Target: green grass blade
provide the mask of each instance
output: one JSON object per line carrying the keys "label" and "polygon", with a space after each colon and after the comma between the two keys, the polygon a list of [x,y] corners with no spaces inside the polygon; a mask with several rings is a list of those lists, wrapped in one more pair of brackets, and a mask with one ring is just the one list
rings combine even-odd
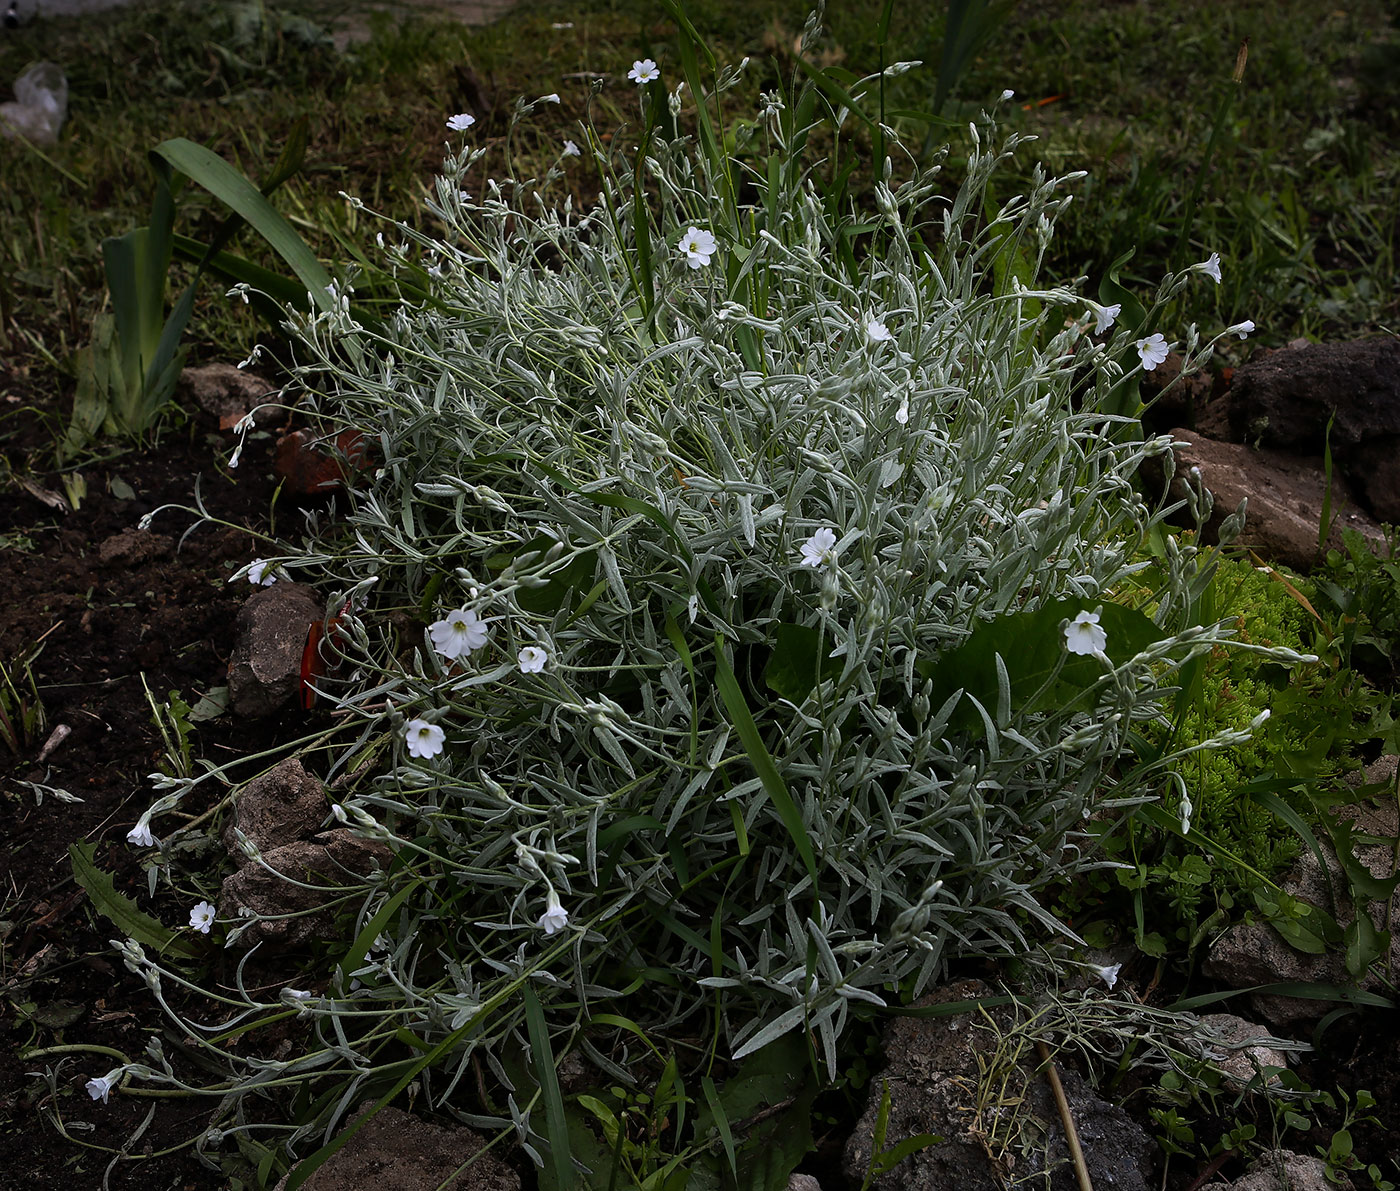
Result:
{"label": "green grass blade", "polygon": [[558,1191],[566,1191],[577,1184],[572,1163],[568,1125],[544,1012],[533,987],[526,982],[522,990],[527,1030],[529,1035],[536,1075],[544,1102],[551,1163]]}
{"label": "green grass blade", "polygon": [[688,39],[699,52],[704,55],[708,69],[713,73],[717,68],[717,61],[713,53],[686,14],[682,6],[675,0],[662,0],[663,6],[676,22],[684,38]]}
{"label": "green grass blade", "polygon": [[1326,886],[1329,898],[1335,905],[1335,898],[1328,861],[1314,832],[1296,811],[1269,790],[1257,788],[1257,783],[1243,788],[1242,793],[1263,808],[1271,812],[1289,826],[1310,849],[1316,858]]}
{"label": "green grass blade", "polygon": [[879,135],[878,123],[865,112],[855,98],[826,72],[814,66],[798,56],[794,62],[832,101],[844,107],[870,128],[873,134]]}
{"label": "green grass blade", "polygon": [[815,856],[803,818],[764,743],[732,669],[724,653],[724,637],[716,636],[716,683],[731,720],[744,746],[755,771],[793,841],[811,879],[814,895],[819,881]]}
{"label": "green grass blade", "polygon": [[719,1133],[731,1172],[737,1175],[737,1164],[734,1140],[729,1120],[722,1101],[711,1077],[707,1075],[702,1078],[702,1086],[713,1115],[715,1125]]}

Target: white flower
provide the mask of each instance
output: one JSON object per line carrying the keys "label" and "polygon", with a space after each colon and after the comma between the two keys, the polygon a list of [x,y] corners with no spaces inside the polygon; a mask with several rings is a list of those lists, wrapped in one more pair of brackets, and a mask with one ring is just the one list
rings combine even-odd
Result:
{"label": "white flower", "polygon": [[830,527],[821,527],[800,547],[801,560],[800,565],[815,568],[831,563],[836,563],[836,533]]}
{"label": "white flower", "polygon": [[472,198],[472,193],[464,189],[459,189],[458,194],[459,201],[463,203],[469,202]]}
{"label": "white flower", "polygon": [[1108,989],[1112,990],[1116,985],[1122,965],[1118,963],[1105,966],[1091,964],[1087,966],[1093,976],[1103,981]]}
{"label": "white flower", "polygon": [[1007,101],[1013,98],[1015,93],[1013,89],[1004,89],[1000,97],[1002,101]]}
{"label": "white flower", "polygon": [[659,79],[659,70],[656,64],[651,58],[634,61],[632,68],[628,73],[628,78],[640,85]]}
{"label": "white flower", "polygon": [[1220,257],[1218,253],[1213,252],[1208,259],[1195,267],[1210,276],[1217,285],[1221,283],[1222,277],[1220,266]]}
{"label": "white flower", "polygon": [[126,838],[128,843],[134,846],[145,847],[155,846],[156,841],[150,829],[149,822],[143,818],[128,832]]}
{"label": "white flower", "polygon": [[679,246],[691,269],[697,270],[710,264],[712,256],[716,250],[716,240],[711,232],[691,226],[681,240]]}
{"label": "white flower", "polygon": [[903,425],[907,425],[910,416],[909,403],[909,396],[906,394],[902,396],[900,404],[894,416],[897,423]]}
{"label": "white flower", "polygon": [[117,1083],[121,1075],[121,1069],[117,1069],[103,1076],[93,1078],[88,1080],[85,1085],[87,1092],[94,1101],[101,1100],[104,1104],[108,1102],[109,1093]]}
{"label": "white flower", "polygon": [[1227,333],[1233,333],[1237,335],[1240,340],[1246,339],[1248,335],[1254,332],[1256,328],[1255,323],[1251,320],[1245,320],[1240,323],[1233,325],[1227,329]]}
{"label": "white flower", "polygon": [[574,25],[573,21],[565,21],[561,22],[553,22],[551,27],[555,30],[563,30],[572,29]]}
{"label": "white flower", "polygon": [[472,609],[461,608],[450,612],[446,618],[429,626],[429,634],[434,646],[445,658],[454,659],[464,657],[485,644],[488,637],[488,627]]}
{"label": "white flower", "polygon": [[1135,345],[1140,357],[1144,371],[1153,371],[1166,360],[1169,353],[1168,346],[1164,336],[1160,333],[1155,333],[1150,337],[1138,340]]}
{"label": "white flower", "polygon": [[451,131],[465,131],[475,124],[476,120],[474,116],[468,113],[460,113],[452,116],[447,120],[446,125]]}
{"label": "white flower", "polygon": [[546,935],[551,935],[563,929],[567,926],[569,916],[567,911],[563,908],[554,890],[551,888],[548,893],[546,910],[537,921],[537,926],[544,931]]}
{"label": "white flower", "polygon": [[1100,335],[1105,333],[1111,328],[1121,311],[1121,304],[1113,304],[1109,306],[1097,306],[1094,312],[1095,318],[1095,333]]}
{"label": "white flower", "polygon": [[581,152],[577,144],[571,139],[565,139],[562,151],[562,156],[567,157],[577,157],[581,156]]}
{"label": "white flower", "polygon": [[404,728],[407,750],[411,756],[424,759],[436,756],[443,751],[445,736],[443,729],[424,720],[417,718],[407,721]]}
{"label": "white flower", "polygon": [[561,102],[560,96],[556,93],[551,93],[540,97],[536,102],[546,102],[556,104],[560,104]]}
{"label": "white flower", "polygon": [[1079,655],[1096,655],[1102,653],[1107,639],[1107,632],[1099,626],[1100,614],[1097,610],[1093,612],[1082,611],[1072,620],[1064,625],[1064,633],[1067,651]]}
{"label": "white flower", "polygon": [[249,567],[246,574],[249,582],[253,585],[270,586],[276,583],[280,577],[276,565],[257,557]]}
{"label": "white flower", "polygon": [[866,334],[869,340],[873,343],[892,341],[893,336],[884,323],[873,316],[867,320],[865,327]]}
{"label": "white flower", "polygon": [[314,994],[310,991],[296,989],[288,987],[283,990],[283,995],[293,1000],[302,1001],[310,1000]]}
{"label": "white flower", "polygon": [[204,934],[208,934],[215,919],[216,913],[215,907],[207,901],[201,901],[190,910],[189,923],[190,928]]}
{"label": "white flower", "polygon": [[548,654],[546,650],[537,646],[525,646],[519,652],[518,656],[519,668],[522,673],[538,673],[543,670],[548,659]]}

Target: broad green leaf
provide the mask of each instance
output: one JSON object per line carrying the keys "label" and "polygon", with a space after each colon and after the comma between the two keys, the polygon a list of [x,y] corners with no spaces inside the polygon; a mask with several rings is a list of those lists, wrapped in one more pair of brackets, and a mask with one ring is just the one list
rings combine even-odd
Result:
{"label": "broad green leaf", "polygon": [[206,722],[218,718],[227,712],[229,705],[229,691],[227,686],[218,686],[208,690],[189,711],[188,719],[192,723]]}
{"label": "broad green leaf", "polygon": [[[1063,599],[980,623],[963,645],[933,662],[921,662],[919,670],[934,683],[933,703],[941,703],[961,688],[985,707],[996,707],[998,698],[997,655],[1001,657],[1010,681],[1012,714],[1032,712],[1068,704],[1094,685],[1104,673],[1104,665],[1095,658],[1068,653],[1060,623],[1100,606],[1100,626],[1108,634],[1104,652],[1115,662],[1122,662],[1164,638],[1165,634],[1143,613],[1109,602],[1098,603],[1082,599]],[[952,715],[951,726],[975,734],[983,730],[981,719],[970,705],[962,705]]]}
{"label": "broad green leaf", "polygon": [[[522,587],[515,592],[515,599],[523,610],[541,615],[557,613],[564,605],[572,592],[586,592],[593,580],[596,568],[596,556],[591,553],[583,553],[574,558],[567,566],[550,572],[546,583],[536,588]],[[541,554],[557,544],[555,539],[547,537],[536,537],[520,548],[516,555],[534,552]],[[513,554],[487,559],[488,566],[494,566],[498,559],[503,560],[502,567],[509,564]]]}
{"label": "broad green leaf", "polygon": [[839,676],[842,669],[841,660],[822,655],[824,643],[829,654],[830,638],[825,638],[817,628],[782,622],[777,626],[775,647],[764,671],[764,681],[767,687],[783,698],[800,705],[820,681]]}
{"label": "broad green leaf", "polygon": [[163,956],[173,955],[188,959],[198,958],[201,950],[180,937],[153,917],[142,912],[130,898],[116,890],[111,875],[97,867],[94,860],[94,844],[79,841],[68,848],[74,879],[88,894],[98,912],[111,921],[123,935],[154,949]]}
{"label": "broad green leaf", "polygon": [[[691,1187],[731,1187],[738,1191],[785,1191],[791,1174],[813,1145],[810,1110],[817,1089],[807,1036],[800,1031],[786,1035],[748,1056],[718,1090],[706,1079],[707,1103],[699,1109],[695,1132],[699,1140],[711,1139],[712,1148],[698,1164]],[[722,1177],[730,1162],[725,1130],[733,1147],[732,1179]]]}
{"label": "broad green leaf", "polygon": [[1368,913],[1363,910],[1347,928],[1345,934],[1345,961],[1348,972],[1355,979],[1361,979],[1375,962],[1389,951],[1390,932],[1377,930]]}
{"label": "broad green leaf", "polygon": [[1116,322],[1134,335],[1141,331],[1146,320],[1146,310],[1134,294],[1120,283],[1119,272],[1131,259],[1135,250],[1129,250],[1110,265],[1099,284],[1099,301],[1104,306],[1117,305],[1121,306]]}

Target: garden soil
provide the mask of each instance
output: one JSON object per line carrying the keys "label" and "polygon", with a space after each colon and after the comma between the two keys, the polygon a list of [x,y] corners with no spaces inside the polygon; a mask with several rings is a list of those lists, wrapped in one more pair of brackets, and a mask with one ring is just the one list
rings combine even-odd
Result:
{"label": "garden soil", "polygon": [[[27,696],[23,670],[15,660],[39,651],[31,666],[47,724],[16,753],[0,745],[0,1189],[86,1191],[100,1187],[109,1156],[86,1146],[128,1147],[134,1155],[157,1153],[197,1136],[212,1103],[203,1099],[153,1100],[115,1094],[103,1105],[88,1097],[83,1084],[120,1061],[77,1049],[27,1059],[19,1056],[34,1049],[102,1045],[140,1059],[148,1038],[167,1027],[143,982],[125,970],[107,943],[116,933],[72,879],[68,847],[84,840],[121,891],[173,927],[197,897],[163,890],[153,903],[140,862],[143,850],[129,847],[124,836],[154,797],[148,775],[164,766],[163,746],[146,693],[163,703],[173,689],[190,703],[223,682],[237,613],[248,585],[229,586],[228,575],[256,553],[256,541],[239,526],[265,525],[273,494],[270,458],[248,457],[236,474],[215,467],[216,450],[230,440],[207,414],[166,431],[146,450],[107,453],[81,469],[88,489],[77,510],[50,507],[63,485],[52,467],[56,410],[64,398],[24,373],[0,368],[0,663]],[[108,1184],[114,1189],[214,1188],[226,1185],[184,1149],[166,1156],[118,1163]],[[200,724],[192,752],[221,761],[257,752],[296,723],[232,724],[226,719]],[[189,513],[164,512],[147,536],[134,531],[141,516],[168,502],[190,505],[196,480],[207,508],[224,526],[199,525]],[[41,763],[42,745],[62,726],[70,731]],[[164,1047],[179,1067],[181,1038],[168,1036]],[[154,1104],[156,1116],[138,1139],[133,1136]],[[72,1141],[60,1137],[54,1120],[63,1121]]]}

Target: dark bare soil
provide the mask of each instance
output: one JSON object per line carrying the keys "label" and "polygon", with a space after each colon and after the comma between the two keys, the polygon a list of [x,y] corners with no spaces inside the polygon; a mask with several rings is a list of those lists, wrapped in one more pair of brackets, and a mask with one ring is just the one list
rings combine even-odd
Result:
{"label": "dark bare soil", "polygon": [[[164,888],[151,900],[137,850],[124,836],[153,798],[147,775],[163,767],[163,748],[142,681],[161,702],[175,689],[190,703],[222,682],[243,591],[226,583],[231,570],[257,553],[253,539],[236,529],[201,525],[180,543],[194,516],[164,512],[148,536],[132,534],[140,516],[168,502],[191,504],[196,476],[209,512],[234,526],[265,522],[273,490],[267,458],[246,457],[236,481],[215,466],[221,435],[213,418],[201,414],[163,433],[157,445],[82,466],[88,490],[77,511],[55,510],[16,482],[20,476],[49,491],[63,491],[52,463],[52,430],[39,411],[62,403],[27,376],[0,369],[0,446],[12,476],[0,496],[0,660],[23,691],[23,671],[13,661],[43,642],[32,668],[47,723],[42,732],[14,753],[0,742],[0,837],[5,870],[0,888],[0,1187],[37,1191],[99,1188],[113,1150],[128,1149],[111,1171],[108,1187],[153,1190],[225,1186],[182,1144],[198,1134],[211,1105],[200,1099],[144,1099],[114,1094],[106,1104],[92,1102],[83,1085],[120,1061],[82,1050],[25,1058],[33,1049],[100,1044],[139,1060],[149,1037],[168,1026],[145,986],[113,958],[108,941],[116,932],[72,879],[67,849],[78,840],[94,844],[97,861],[140,906],[172,926],[183,925],[192,901]],[[232,725],[223,719],[200,725],[194,753],[221,759],[257,750],[278,726]],[[62,724],[71,732],[43,763],[37,759],[44,740]],[[70,804],[23,783],[57,787],[82,800]],[[61,1137],[53,1119],[64,1121],[70,1138]],[[150,1126],[135,1137],[153,1104]],[[54,1072],[51,1083],[30,1073]]]}

